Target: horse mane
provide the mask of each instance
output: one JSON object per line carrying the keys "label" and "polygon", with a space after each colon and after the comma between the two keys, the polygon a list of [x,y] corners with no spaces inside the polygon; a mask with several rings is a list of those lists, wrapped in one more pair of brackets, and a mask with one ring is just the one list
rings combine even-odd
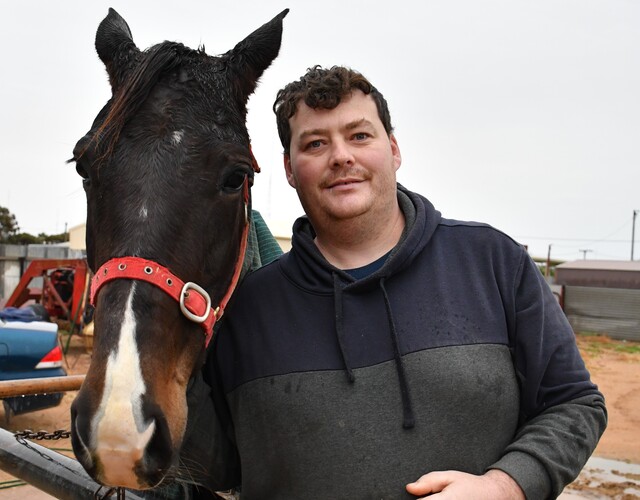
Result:
{"label": "horse mane", "polygon": [[98,157],[103,159],[108,157],[112,154],[121,132],[128,120],[142,105],[146,100],[151,90],[158,81],[163,73],[176,67],[183,61],[184,54],[192,51],[180,43],[165,41],[145,51],[146,56],[128,76],[123,84],[114,94],[112,103],[106,117],[94,134],[89,144],[94,143],[100,150]]}

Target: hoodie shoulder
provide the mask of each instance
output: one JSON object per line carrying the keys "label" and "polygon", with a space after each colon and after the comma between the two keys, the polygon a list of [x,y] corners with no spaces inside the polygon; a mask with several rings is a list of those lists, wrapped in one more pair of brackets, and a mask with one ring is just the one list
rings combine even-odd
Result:
{"label": "hoodie shoulder", "polygon": [[413,242],[416,250],[420,252],[427,247],[433,248],[437,247],[446,252],[463,253],[470,257],[497,253],[510,255],[517,260],[522,259],[526,251],[525,247],[503,232],[486,223],[458,220],[443,217],[439,211],[435,209],[429,200],[421,195],[407,190],[399,185],[400,190],[408,196],[416,207],[416,222],[408,235],[407,242],[409,247]]}
{"label": "hoodie shoulder", "polygon": [[504,245],[517,247],[519,249],[524,250],[524,246],[506,233],[486,223],[471,221],[464,221],[453,219],[443,218],[440,219],[439,226],[446,230],[450,230],[455,233],[459,233],[460,237],[470,238],[483,240],[486,242],[494,241]]}

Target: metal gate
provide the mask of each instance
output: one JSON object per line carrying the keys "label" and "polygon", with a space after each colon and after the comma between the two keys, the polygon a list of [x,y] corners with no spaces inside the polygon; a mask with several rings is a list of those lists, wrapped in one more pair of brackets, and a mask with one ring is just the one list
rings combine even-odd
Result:
{"label": "metal gate", "polygon": [[636,289],[606,288],[574,286],[565,286],[564,295],[564,311],[575,332],[589,332],[605,334],[615,339],[640,341],[640,290]]}

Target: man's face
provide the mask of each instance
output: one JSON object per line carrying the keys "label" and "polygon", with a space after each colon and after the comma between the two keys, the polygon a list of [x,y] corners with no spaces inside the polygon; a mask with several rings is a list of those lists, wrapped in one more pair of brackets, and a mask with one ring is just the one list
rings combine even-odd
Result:
{"label": "man's face", "polygon": [[368,214],[380,213],[390,208],[396,201],[396,172],[401,163],[401,156],[395,137],[387,135],[372,98],[359,90],[354,90],[351,97],[345,99],[334,109],[312,109],[303,102],[299,102],[297,112],[289,120],[291,131],[290,153],[284,157],[285,168],[289,184],[296,189],[303,207],[314,224],[327,224]]}

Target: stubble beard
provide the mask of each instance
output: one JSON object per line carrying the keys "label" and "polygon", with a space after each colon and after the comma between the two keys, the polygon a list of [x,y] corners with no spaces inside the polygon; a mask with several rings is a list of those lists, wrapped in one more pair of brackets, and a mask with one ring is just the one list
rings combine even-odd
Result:
{"label": "stubble beard", "polygon": [[[301,203],[313,226],[316,233],[322,239],[326,238],[337,239],[345,243],[349,242],[358,243],[373,239],[386,228],[387,220],[393,214],[397,204],[396,184],[388,182],[388,187],[377,189],[373,188],[359,207],[313,207],[311,200],[305,200],[299,195]],[[372,179],[367,178],[368,183]],[[331,200],[325,203],[331,204]]]}

